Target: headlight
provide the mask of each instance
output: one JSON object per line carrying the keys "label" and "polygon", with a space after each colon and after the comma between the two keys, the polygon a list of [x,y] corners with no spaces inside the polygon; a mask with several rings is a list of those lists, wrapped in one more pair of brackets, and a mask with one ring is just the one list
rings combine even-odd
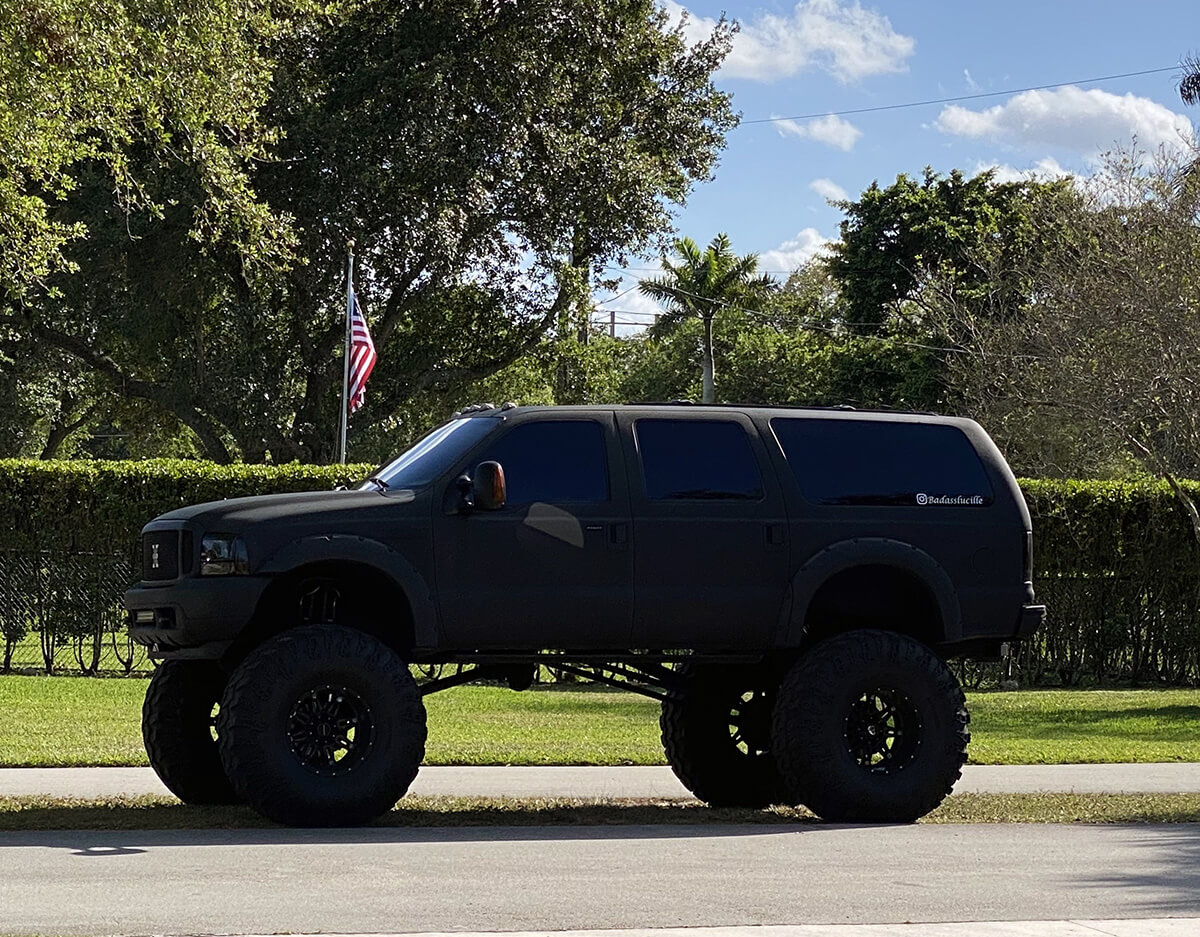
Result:
{"label": "headlight", "polygon": [[230,534],[206,534],[202,539],[200,562],[200,575],[217,575],[244,574],[248,573],[248,556],[245,544],[240,538]]}

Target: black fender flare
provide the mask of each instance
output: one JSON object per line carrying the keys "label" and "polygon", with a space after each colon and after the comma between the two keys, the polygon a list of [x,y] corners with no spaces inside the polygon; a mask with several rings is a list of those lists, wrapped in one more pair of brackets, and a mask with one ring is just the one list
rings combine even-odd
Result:
{"label": "black fender flare", "polygon": [[276,576],[289,572],[299,567],[322,562],[352,562],[370,567],[394,581],[407,597],[412,612],[415,643],[419,646],[436,646],[439,642],[438,617],[432,589],[424,577],[417,571],[403,554],[374,539],[351,535],[319,535],[296,540],[282,547],[262,564],[258,571],[263,575]]}
{"label": "black fender flare", "polygon": [[880,565],[896,567],[915,576],[929,589],[938,607],[943,626],[943,641],[952,642],[962,638],[962,612],[952,579],[942,566],[926,552],[910,544],[887,538],[856,538],[837,543],[822,549],[806,560],[793,577],[790,587],[791,613],[783,638],[784,646],[797,646],[802,639],[809,608],[816,594],[828,580],[839,573],[857,566]]}

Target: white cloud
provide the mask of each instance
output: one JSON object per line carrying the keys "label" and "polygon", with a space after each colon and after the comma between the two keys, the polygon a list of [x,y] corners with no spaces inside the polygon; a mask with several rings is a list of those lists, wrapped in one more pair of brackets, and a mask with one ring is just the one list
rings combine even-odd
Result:
{"label": "white cloud", "polygon": [[999,141],[1019,145],[1056,146],[1092,157],[1116,145],[1126,144],[1135,136],[1141,147],[1152,149],[1162,146],[1169,150],[1182,150],[1194,131],[1188,118],[1149,99],[1128,94],[1121,96],[1095,89],[1086,91],[1074,86],[1053,90],[1024,92],[999,105],[980,111],[973,111],[960,106],[948,106],[939,114],[935,127],[946,134]]}
{"label": "white cloud", "polygon": [[[636,289],[611,305],[619,306],[623,311],[617,317],[624,319],[648,325],[653,323],[662,312],[662,307],[652,298]],[[661,274],[657,273],[640,273],[637,277],[644,279]],[[632,280],[621,283],[623,287],[627,284],[633,285]]]}
{"label": "white cloud", "polygon": [[777,248],[765,252],[760,255],[758,268],[760,272],[767,272],[778,277],[787,275],[822,252],[831,241],[812,227],[801,230],[795,237],[784,242]]}
{"label": "white cloud", "polygon": [[968,90],[974,92],[979,90],[980,86],[973,78],[970,73],[969,69],[964,68],[964,78],[966,86]]}
{"label": "white cloud", "polygon": [[662,308],[655,300],[641,292],[637,287],[638,281],[662,275],[663,271],[660,260],[642,260],[643,265],[623,271],[614,290],[597,290],[593,297],[596,304],[591,320],[593,324],[607,330],[615,319],[616,336],[624,336],[634,334],[653,324]]}
{"label": "white cloud", "polygon": [[819,178],[810,183],[810,189],[826,200],[831,201],[841,201],[846,200],[848,196],[846,190],[831,180],[826,178]]}
{"label": "white cloud", "polygon": [[772,118],[775,126],[781,136],[794,136],[804,139],[812,139],[849,152],[863,133],[848,121],[834,115],[828,115],[801,123],[790,119]]}
{"label": "white cloud", "polygon": [[[853,82],[869,76],[904,71],[915,46],[914,38],[896,33],[887,17],[872,9],[864,9],[857,0],[800,0],[789,15],[759,12],[752,19],[743,21],[721,70],[722,76],[769,82],[815,68],[823,69],[842,82]],[[713,19],[689,14],[685,26],[685,35],[692,42],[709,37],[717,22]],[[674,0],[663,0],[672,22],[676,22],[686,9]]]}
{"label": "white cloud", "polygon": [[1049,181],[1062,178],[1082,178],[1078,175],[1064,168],[1053,157],[1044,157],[1025,169],[1019,169],[1009,164],[981,162],[976,163],[973,175],[992,170],[994,182],[1001,183],[1031,181]]}

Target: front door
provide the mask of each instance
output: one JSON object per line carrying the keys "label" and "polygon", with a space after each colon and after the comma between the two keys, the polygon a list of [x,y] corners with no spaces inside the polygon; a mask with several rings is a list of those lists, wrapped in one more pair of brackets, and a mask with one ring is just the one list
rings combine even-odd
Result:
{"label": "front door", "polygon": [[457,497],[452,487],[446,491],[434,523],[436,575],[442,626],[448,643],[461,649],[587,647],[623,646],[630,630],[632,611],[632,560],[628,498],[612,413],[538,420],[537,413],[524,417],[474,454],[463,470],[469,473],[482,461],[498,461],[504,469],[508,500],[503,510],[452,513]]}

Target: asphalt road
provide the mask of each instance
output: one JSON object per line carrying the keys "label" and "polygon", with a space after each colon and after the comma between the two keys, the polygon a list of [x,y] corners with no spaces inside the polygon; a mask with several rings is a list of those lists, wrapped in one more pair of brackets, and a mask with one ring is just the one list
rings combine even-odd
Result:
{"label": "asphalt road", "polygon": [[781,826],[287,830],[0,833],[0,932],[13,934],[278,933],[282,932],[387,933],[867,922],[1200,917],[1200,825],[1088,826],[1010,825],[860,827],[806,824]]}

